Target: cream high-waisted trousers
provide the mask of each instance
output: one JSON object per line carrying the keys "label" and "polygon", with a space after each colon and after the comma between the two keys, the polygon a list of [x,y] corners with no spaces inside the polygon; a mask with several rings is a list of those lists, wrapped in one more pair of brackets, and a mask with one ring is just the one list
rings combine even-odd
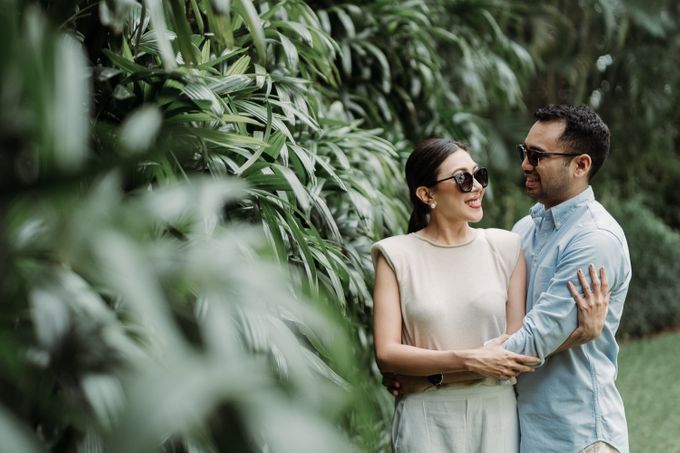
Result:
{"label": "cream high-waisted trousers", "polygon": [[497,385],[479,385],[471,387],[445,387],[421,393],[407,395],[398,399],[393,420],[392,437],[393,450],[397,453],[517,453],[519,449],[519,431],[516,400],[513,386],[508,383]]}

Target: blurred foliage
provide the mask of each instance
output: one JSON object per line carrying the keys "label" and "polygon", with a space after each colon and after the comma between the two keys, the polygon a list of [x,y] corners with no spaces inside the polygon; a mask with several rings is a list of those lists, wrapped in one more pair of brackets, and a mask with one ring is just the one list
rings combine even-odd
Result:
{"label": "blurred foliage", "polygon": [[594,183],[598,195],[620,219],[630,242],[635,274],[620,333],[638,336],[678,322],[677,288],[673,285],[679,216],[673,183],[679,181],[677,90],[678,5],[669,1],[597,0],[530,2],[523,0],[359,0],[355,1],[151,0],[2,0],[0,56],[0,296],[5,303],[0,338],[0,436],[20,451],[224,451],[386,450],[391,400],[378,383],[370,332],[372,270],[368,251],[372,241],[404,231],[408,212],[401,167],[413,143],[427,136],[450,136],[468,143],[474,157],[493,171],[483,225],[510,228],[532,203],[522,192],[514,148],[532,122],[530,111],[547,102],[587,103],[596,108],[613,130],[612,157]]}
{"label": "blurred foliage", "polygon": [[680,233],[662,222],[641,199],[637,197],[629,200],[607,199],[607,204],[612,213],[626,231],[633,269],[633,276],[626,302],[625,311],[618,334],[625,337],[638,337],[677,327],[680,323],[680,284],[676,277],[680,272]]}
{"label": "blurred foliage", "polygon": [[[367,313],[367,266],[361,238],[383,235],[384,224],[396,229],[406,215],[402,206],[389,198],[398,173],[394,147],[353,120],[335,119],[333,100],[326,103],[309,88],[318,78],[334,84],[332,61],[336,45],[319,29],[316,17],[303,2],[292,2],[258,10],[249,2],[219,3],[95,2],[70,5],[74,14],[63,16],[64,3],[29,4],[3,0],[3,29],[9,31],[2,74],[3,162],[1,183],[2,299],[10,302],[3,313],[2,376],[3,432],[25,425],[16,435],[16,445],[39,443],[51,451],[225,451],[343,451],[384,442],[377,427],[375,381],[371,379],[367,327],[350,321]],[[286,38],[280,30],[298,32],[297,38]],[[374,210],[377,204],[393,205],[393,210]],[[283,273],[272,263],[289,264]],[[373,173],[370,185],[363,175]]]}

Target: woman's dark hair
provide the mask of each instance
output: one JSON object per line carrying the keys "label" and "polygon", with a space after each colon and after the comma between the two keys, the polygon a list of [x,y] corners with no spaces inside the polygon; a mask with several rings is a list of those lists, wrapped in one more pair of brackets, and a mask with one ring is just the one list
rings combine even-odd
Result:
{"label": "woman's dark hair", "polygon": [[413,208],[408,227],[408,233],[418,231],[427,225],[430,208],[416,196],[416,189],[421,186],[430,186],[436,181],[437,171],[442,163],[453,153],[460,149],[467,150],[463,145],[450,139],[430,138],[417,144],[407,160],[405,167],[405,176],[409,191],[409,195]]}

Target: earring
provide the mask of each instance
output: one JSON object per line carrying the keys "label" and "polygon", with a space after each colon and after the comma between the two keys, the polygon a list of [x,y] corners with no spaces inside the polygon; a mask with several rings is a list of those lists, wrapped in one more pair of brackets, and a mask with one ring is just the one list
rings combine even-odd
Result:
{"label": "earring", "polygon": [[435,209],[437,205],[437,203],[434,199],[429,205],[431,209]]}

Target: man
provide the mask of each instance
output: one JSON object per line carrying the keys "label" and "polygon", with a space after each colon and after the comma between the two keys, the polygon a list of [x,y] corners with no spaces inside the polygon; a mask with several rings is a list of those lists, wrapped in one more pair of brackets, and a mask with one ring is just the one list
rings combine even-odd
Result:
{"label": "man", "polygon": [[[589,182],[606,160],[609,150],[609,130],[597,115],[585,107],[549,106],[536,111],[535,122],[520,149],[527,194],[538,202],[531,210],[531,215],[520,220],[513,229],[521,238],[528,269],[527,292],[527,313],[522,327],[502,345],[510,351],[537,356],[545,360],[534,372],[518,376],[517,386],[521,436],[521,452],[628,451],[627,428],[622,400],[615,386],[618,347],[615,338],[631,276],[631,267],[626,239],[620,226],[594,198]],[[566,285],[579,268],[596,261],[605,267],[611,291],[609,309],[601,335],[592,341],[572,347],[548,357],[562,345],[577,325],[576,310]]]}
{"label": "man", "polygon": [[[546,361],[536,371],[518,377],[517,388],[522,452],[628,451],[628,436],[622,399],[615,385],[618,347],[615,338],[631,276],[630,256],[623,230],[614,219],[595,199],[588,183],[605,161],[609,152],[609,129],[596,114],[584,107],[550,106],[536,111],[536,120],[520,149],[527,194],[538,202],[531,210],[531,214],[518,222],[513,229],[521,238],[528,269],[527,292],[527,313],[522,327],[502,345],[511,351],[540,357]],[[612,292],[607,317],[601,335],[594,340],[548,356],[560,347],[577,325],[576,312],[566,285],[579,267],[595,262],[604,265]]]}
{"label": "man", "polygon": [[[615,338],[631,276],[631,267],[626,239],[619,225],[594,197],[589,181],[601,167],[609,154],[609,130],[600,117],[587,108],[563,105],[543,107],[535,113],[536,121],[519,149],[527,194],[537,202],[530,215],[518,221],[513,230],[520,235],[527,264],[527,313],[522,327],[502,344],[511,352],[540,357],[541,362],[534,372],[518,376],[517,386],[521,439],[520,450],[525,453],[548,452],[570,453],[583,452],[628,452],[627,428],[622,400],[615,386],[618,347]],[[603,264],[611,292],[609,307],[601,334],[593,340],[572,335],[578,325],[576,308],[566,283],[590,263]],[[593,285],[600,284],[593,278]]]}

